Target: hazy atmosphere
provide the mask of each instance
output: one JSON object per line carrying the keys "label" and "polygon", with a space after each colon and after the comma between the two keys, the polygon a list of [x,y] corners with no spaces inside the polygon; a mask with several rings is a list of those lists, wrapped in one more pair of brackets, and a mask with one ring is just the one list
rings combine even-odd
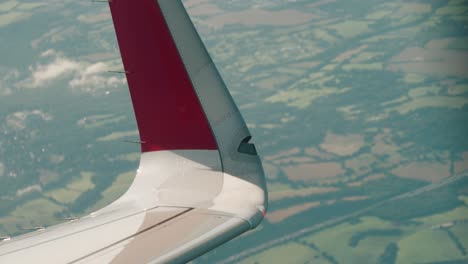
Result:
{"label": "hazy atmosphere", "polygon": [[[468,263],[468,4],[463,0],[294,0],[184,0],[185,5],[248,124],[264,164],[268,182],[270,207],[268,214],[261,226],[199,258],[193,263],[308,263],[329,264],[366,263],[396,264],[415,263],[449,264]],[[125,142],[139,139],[125,76],[115,72],[123,69],[108,6],[106,2],[46,0],[42,1],[0,0],[0,237],[14,236],[91,213],[118,198],[131,184],[140,159],[139,145]]]}

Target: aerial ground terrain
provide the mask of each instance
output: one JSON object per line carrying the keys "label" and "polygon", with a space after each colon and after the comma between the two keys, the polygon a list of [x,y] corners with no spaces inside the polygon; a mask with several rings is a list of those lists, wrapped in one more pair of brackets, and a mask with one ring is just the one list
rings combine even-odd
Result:
{"label": "aerial ground terrain", "polygon": [[[268,181],[270,206],[268,215],[260,227],[197,259],[193,263],[357,263],[418,263],[447,264],[468,263],[468,4],[462,0],[318,0],[185,0],[185,5],[246,120],[262,157]],[[125,141],[139,140],[125,76],[111,71],[123,71],[107,3],[65,0],[28,1],[24,0],[1,0],[0,5],[0,237],[17,235],[91,213],[119,197],[133,180],[139,159],[139,146]]]}

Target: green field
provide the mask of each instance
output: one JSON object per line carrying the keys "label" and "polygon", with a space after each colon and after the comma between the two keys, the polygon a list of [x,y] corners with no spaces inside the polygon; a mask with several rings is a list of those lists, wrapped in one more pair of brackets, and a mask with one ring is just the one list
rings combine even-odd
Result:
{"label": "green field", "polygon": [[422,230],[402,239],[398,243],[399,250],[396,264],[397,264],[437,262],[448,261],[454,259],[459,259],[463,257],[461,253],[443,230]]}
{"label": "green field", "polygon": [[268,250],[260,254],[244,260],[240,263],[244,264],[267,263],[306,263],[309,261],[313,260],[313,263],[329,263],[320,257],[320,253],[314,250],[309,247],[302,244],[296,243],[290,243]]}
{"label": "green field", "polygon": [[320,250],[329,254],[339,263],[367,263],[377,261],[380,255],[384,252],[385,248],[391,241],[395,241],[398,237],[390,236],[368,236],[359,243],[355,248],[350,245],[350,241],[353,236],[361,232],[371,230],[376,230],[395,229],[392,223],[387,221],[372,217],[362,217],[356,224],[347,223],[341,224],[337,226],[320,232],[302,239],[308,243],[316,245]]}
{"label": "green field", "polygon": [[92,181],[93,173],[87,172],[82,172],[79,178],[75,179],[64,188],[62,189],[57,189],[47,192],[45,196],[49,197],[62,204],[70,204],[74,202],[82,193],[86,191],[94,188],[95,186]]}

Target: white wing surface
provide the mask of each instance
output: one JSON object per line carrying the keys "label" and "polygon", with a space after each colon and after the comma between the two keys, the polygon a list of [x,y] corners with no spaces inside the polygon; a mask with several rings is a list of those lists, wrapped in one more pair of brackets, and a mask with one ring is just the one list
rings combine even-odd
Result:
{"label": "white wing surface", "polygon": [[0,263],[184,263],[257,226],[263,218],[267,207],[266,187],[262,166],[253,144],[249,143],[251,136],[240,113],[198,35],[180,0],[113,0],[109,3],[122,56],[141,139],[142,156],[135,180],[127,192],[119,199],[110,205],[92,214],[72,222],[38,231],[0,243]]}

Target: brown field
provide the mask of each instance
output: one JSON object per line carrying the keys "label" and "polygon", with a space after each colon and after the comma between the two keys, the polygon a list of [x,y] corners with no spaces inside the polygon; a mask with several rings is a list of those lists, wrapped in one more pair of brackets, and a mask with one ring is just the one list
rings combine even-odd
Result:
{"label": "brown field", "polygon": [[337,135],[329,132],[326,136],[323,144],[320,145],[322,149],[323,149],[330,153],[336,154],[342,156],[348,156],[353,154],[360,150],[364,145],[364,138],[360,135]]}
{"label": "brown field", "polygon": [[392,64],[387,68],[392,71],[400,71],[425,74],[446,75],[453,75],[463,77],[468,77],[468,52],[464,51],[437,49],[426,49],[418,47],[411,47],[413,48],[408,48],[392,59]]}
{"label": "brown field", "polygon": [[403,14],[406,14],[413,15],[417,13],[426,13],[431,11],[432,9],[431,5],[430,4],[418,3],[403,3],[401,7],[399,12]]}
{"label": "brown field", "polygon": [[187,11],[193,16],[203,16],[214,15],[219,14],[225,12],[217,6],[216,5],[207,3],[208,4],[203,4],[192,7]]}
{"label": "brown field", "polygon": [[280,172],[278,167],[272,164],[265,162],[263,162],[263,166],[267,179],[272,180],[274,180],[278,178],[279,172]]}
{"label": "brown field", "polygon": [[371,167],[373,163],[377,162],[377,159],[373,155],[366,153],[354,158],[348,159],[345,162],[345,166],[353,170],[356,176],[361,176],[365,174],[369,173],[372,171],[372,167]]}
{"label": "brown field", "polygon": [[345,201],[360,201],[369,199],[369,196],[352,196],[350,197],[346,197],[341,200]]}
{"label": "brown field", "polygon": [[37,172],[39,175],[39,180],[42,186],[44,186],[50,183],[56,182],[56,181],[60,179],[60,175],[56,172],[51,171],[43,169],[38,169]]}
{"label": "brown field", "polygon": [[444,49],[448,47],[452,42],[456,40],[456,38],[443,38],[439,39],[434,39],[428,42],[425,47],[428,49]]}
{"label": "brown field", "polygon": [[444,75],[454,75],[465,78],[468,77],[468,65],[464,61],[457,59],[456,61],[450,62],[441,61],[433,62],[417,62],[394,64],[396,63],[391,64],[388,68],[388,70],[393,71],[400,71],[414,73],[443,76]]}
{"label": "brown field", "polygon": [[313,147],[305,149],[305,153],[312,156],[318,156],[322,155],[321,151],[320,151],[316,148]]}
{"label": "brown field", "polygon": [[339,188],[333,187],[309,187],[311,188],[297,189],[281,190],[277,191],[269,192],[269,200],[272,201],[276,201],[288,198],[303,197],[309,196],[312,195],[321,194],[340,191],[339,190]]}
{"label": "brown field", "polygon": [[279,165],[283,164],[300,163],[310,163],[315,161],[315,160],[311,158],[306,156],[301,156],[303,157],[292,157],[280,159],[273,161],[274,164]]}
{"label": "brown field", "polygon": [[265,25],[282,26],[290,26],[303,24],[319,17],[313,14],[302,12],[294,10],[269,11],[258,9],[250,9],[238,12],[228,13],[210,18],[204,21],[204,23],[213,28],[217,29],[222,28],[226,25],[235,24],[241,24],[247,26]]}
{"label": "brown field", "polygon": [[293,166],[289,166],[284,168],[283,169],[285,173],[290,180],[297,181],[307,181],[320,180],[334,178],[344,173],[345,171],[339,163],[327,162],[329,163],[322,163],[302,164]]}
{"label": "brown field", "polygon": [[257,82],[256,85],[261,88],[268,89],[274,89],[279,86],[285,83],[291,79],[288,75],[282,74],[268,78],[264,79],[263,79]]}
{"label": "brown field", "polygon": [[416,179],[435,183],[445,178],[450,176],[450,166],[449,162],[444,163],[432,162],[415,162],[408,164],[404,165],[392,170],[392,173],[400,177],[407,178]]}
{"label": "brown field", "polygon": [[197,5],[209,2],[209,0],[188,0],[183,2],[186,2],[184,3],[185,7],[189,8]]}
{"label": "brown field", "polygon": [[307,7],[312,8],[319,7],[319,6],[327,4],[336,2],[336,0],[319,0],[321,1],[317,1],[308,5]]}
{"label": "brown field", "polygon": [[382,179],[386,176],[383,174],[376,174],[367,177],[359,181],[353,182],[348,184],[349,187],[359,187],[368,182],[380,179]]}
{"label": "brown field", "polygon": [[387,129],[384,129],[383,133],[377,134],[374,138],[374,142],[375,142],[372,148],[372,153],[378,154],[380,155],[391,154],[397,152],[399,149],[399,147],[395,145],[391,139],[391,130]]}
{"label": "brown field", "polygon": [[301,152],[301,149],[297,147],[294,147],[294,148],[280,152],[274,155],[269,156],[265,156],[264,159],[267,160],[275,160],[282,157],[287,157],[298,154]]}
{"label": "brown field", "polygon": [[306,154],[315,158],[325,159],[326,160],[334,158],[332,154],[321,151],[314,147],[309,147],[311,148],[307,148],[304,150],[305,154]]}
{"label": "brown field", "polygon": [[311,202],[309,203],[303,204],[272,212],[267,214],[267,218],[270,223],[278,223],[292,216],[312,208],[320,206],[320,202]]}
{"label": "brown field", "polygon": [[465,171],[468,171],[468,152],[466,152],[462,154],[462,160],[458,161],[454,163],[454,172],[457,174],[461,173]]}
{"label": "brown field", "polygon": [[54,164],[58,164],[62,163],[65,159],[65,156],[63,155],[51,154],[49,157],[49,161]]}
{"label": "brown field", "polygon": [[363,45],[355,49],[349,50],[341,54],[334,59],[334,62],[336,62],[340,63],[351,58],[352,56],[361,52],[367,48],[368,48],[368,45]]}

